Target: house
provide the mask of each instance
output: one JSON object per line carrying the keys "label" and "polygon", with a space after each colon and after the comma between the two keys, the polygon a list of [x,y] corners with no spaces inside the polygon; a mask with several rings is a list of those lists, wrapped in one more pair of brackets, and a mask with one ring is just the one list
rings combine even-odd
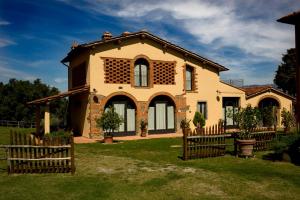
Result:
{"label": "house", "polygon": [[[93,138],[101,137],[102,133],[96,125],[96,120],[110,106],[114,106],[117,112],[123,117],[124,121],[115,135],[122,136],[140,134],[139,123],[142,119],[148,121],[148,134],[159,134],[180,132],[180,122],[185,118],[192,119],[196,110],[200,111],[206,119],[206,125],[210,126],[218,123],[219,119],[224,119],[228,127],[236,125],[234,119],[228,118],[226,114],[229,110],[235,111],[240,107],[244,107],[249,103],[254,106],[274,105],[278,107],[278,114],[283,107],[291,111],[293,98],[273,88],[256,89],[252,88],[239,88],[220,81],[220,73],[229,69],[224,66],[185,49],[145,31],[133,33],[125,32],[118,36],[114,37],[108,32],[104,33],[101,40],[80,45],[74,44],[70,52],[61,62],[68,67],[68,92],[52,97],[36,100],[29,103],[37,105],[48,103],[53,99],[69,96],[69,123],[74,132],[86,137]],[[48,111],[44,116],[49,118]],[[49,121],[45,119],[45,124]]]}

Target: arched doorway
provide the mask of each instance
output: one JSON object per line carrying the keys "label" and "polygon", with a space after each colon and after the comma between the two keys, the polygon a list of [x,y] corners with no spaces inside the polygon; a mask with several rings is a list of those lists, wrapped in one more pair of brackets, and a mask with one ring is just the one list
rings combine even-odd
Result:
{"label": "arched doorway", "polygon": [[128,97],[124,95],[117,95],[115,96],[114,96],[108,100],[105,106],[105,111],[110,107],[108,106],[112,106],[114,107],[116,112],[123,118],[123,122],[120,126],[119,129],[114,131],[114,136],[122,136],[135,135],[136,133],[136,106],[133,100]]}
{"label": "arched doorway", "polygon": [[171,133],[175,132],[175,104],[173,100],[169,97],[165,95],[159,95],[152,99],[149,105],[148,110],[148,134],[165,133]]}
{"label": "arched doorway", "polygon": [[[274,98],[270,97],[266,97],[266,98],[261,99],[258,104],[259,109],[263,112],[267,109],[274,114],[275,122],[276,125],[279,125],[280,113],[280,103]],[[267,120],[269,119],[265,119],[263,115],[263,121],[262,119],[263,126],[268,126],[267,123],[268,125]]]}

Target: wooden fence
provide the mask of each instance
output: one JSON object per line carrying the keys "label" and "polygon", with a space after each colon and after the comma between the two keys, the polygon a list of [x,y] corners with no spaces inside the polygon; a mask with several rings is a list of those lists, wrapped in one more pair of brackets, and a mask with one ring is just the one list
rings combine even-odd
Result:
{"label": "wooden fence", "polygon": [[251,137],[255,139],[256,141],[255,145],[254,146],[254,151],[261,151],[270,150],[272,145],[272,143],[276,137],[276,135],[275,131],[267,131],[263,132],[256,132],[251,134]]}
{"label": "wooden fence", "polygon": [[35,137],[30,135],[20,134],[22,133],[10,132],[10,145],[2,145],[1,147],[6,149],[7,170],[9,174],[12,173],[66,173],[70,172],[73,174],[75,173],[74,154],[74,141],[73,136],[63,137],[62,136],[52,137],[46,136],[41,139]]}
{"label": "wooden fence", "polygon": [[35,128],[35,123],[33,122],[20,121],[4,120],[0,120],[0,126],[9,127],[27,128]]}
{"label": "wooden fence", "polygon": [[225,139],[227,135],[224,134],[224,127],[220,125],[216,125],[203,129],[194,130],[188,129],[184,129],[183,132],[183,159],[186,160],[196,158],[200,158],[220,156],[225,155],[226,146]]}

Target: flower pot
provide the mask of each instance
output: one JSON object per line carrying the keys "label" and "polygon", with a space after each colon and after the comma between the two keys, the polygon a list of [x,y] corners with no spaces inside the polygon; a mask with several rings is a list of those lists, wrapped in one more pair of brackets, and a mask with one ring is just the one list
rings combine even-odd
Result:
{"label": "flower pot", "polygon": [[147,135],[147,130],[141,130],[141,137],[146,137]]}
{"label": "flower pot", "polygon": [[112,144],[113,142],[113,136],[105,136],[104,139],[104,143],[108,144]]}
{"label": "flower pot", "polygon": [[254,156],[253,155],[253,147],[256,142],[256,140],[254,139],[250,139],[246,140],[237,140],[237,142],[239,149],[239,156],[246,157]]}

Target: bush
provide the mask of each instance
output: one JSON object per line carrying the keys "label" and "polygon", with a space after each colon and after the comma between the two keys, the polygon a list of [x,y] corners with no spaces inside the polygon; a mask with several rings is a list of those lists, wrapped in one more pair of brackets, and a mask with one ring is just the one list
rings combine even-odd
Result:
{"label": "bush", "polygon": [[190,121],[192,120],[188,120],[185,118],[181,120],[180,124],[180,128],[182,129],[186,129],[190,128]]}
{"label": "bush", "polygon": [[268,127],[269,128],[275,125],[276,118],[275,115],[275,110],[273,109],[277,108],[272,106],[268,106],[261,109],[261,110],[263,125]]}
{"label": "bush", "polygon": [[193,120],[193,124],[198,128],[203,128],[205,125],[205,119],[203,115],[199,112],[197,112],[199,111],[195,112]]}
{"label": "bush", "polygon": [[291,127],[295,125],[295,119],[293,115],[288,111],[284,108],[283,109],[281,113],[282,120],[281,123],[284,127],[285,132],[289,131]]}
{"label": "bush", "polygon": [[97,126],[103,129],[104,132],[105,130],[105,136],[112,136],[113,131],[118,129],[121,124],[123,121],[122,117],[117,113],[115,112],[115,108],[112,106],[110,106],[107,111],[104,112],[101,117],[96,120]]}
{"label": "bush", "polygon": [[245,108],[240,109],[238,113],[235,113],[234,116],[238,123],[239,127],[241,131],[239,134],[240,139],[241,138],[245,138],[246,139],[251,137],[250,133],[257,127],[261,120],[261,114],[258,108],[252,107],[250,106],[252,105],[247,105],[247,107]]}

